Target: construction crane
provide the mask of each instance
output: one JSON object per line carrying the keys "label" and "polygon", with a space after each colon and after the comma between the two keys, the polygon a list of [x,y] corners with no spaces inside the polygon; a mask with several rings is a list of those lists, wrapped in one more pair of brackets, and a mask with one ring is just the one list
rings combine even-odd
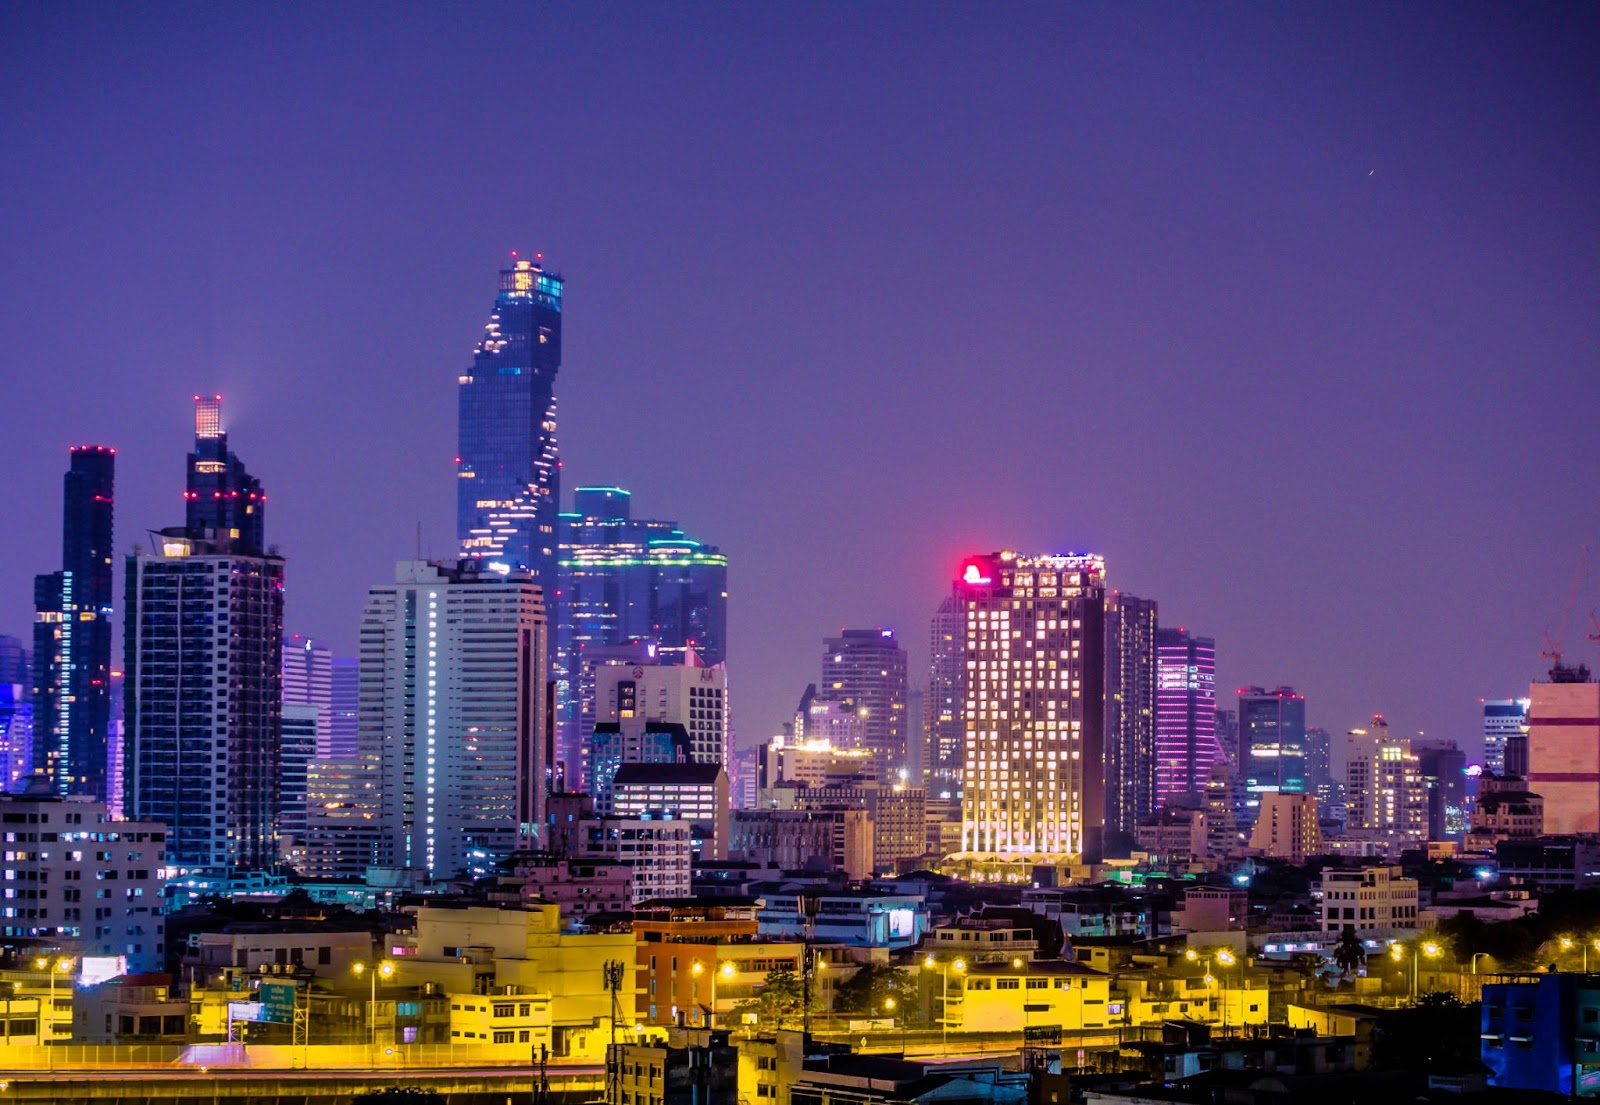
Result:
{"label": "construction crane", "polygon": [[[1553,681],[1564,681],[1557,677],[1557,673],[1565,670],[1562,662],[1564,641],[1590,549],[1587,544],[1580,548],[1579,558],[1574,572],[1568,596],[1557,632],[1553,636],[1548,628],[1543,633],[1545,648],[1540,654],[1542,659],[1549,660],[1552,664],[1551,673]],[[1600,635],[1600,625],[1596,625],[1596,632]]]}

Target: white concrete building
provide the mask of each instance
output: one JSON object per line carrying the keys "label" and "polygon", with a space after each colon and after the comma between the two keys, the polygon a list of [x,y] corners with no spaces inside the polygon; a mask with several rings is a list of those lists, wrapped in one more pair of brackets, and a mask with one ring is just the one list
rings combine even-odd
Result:
{"label": "white concrete building", "polygon": [[1401,876],[1401,867],[1381,865],[1352,869],[1325,869],[1322,878],[1322,932],[1339,933],[1345,925],[1353,925],[1358,932],[1369,930],[1414,929],[1419,925],[1419,892],[1417,880]]}
{"label": "white concrete building", "polygon": [[491,872],[495,860],[531,843],[544,818],[546,618],[540,589],[527,574],[458,568],[423,560],[398,563],[395,584],[371,588],[360,630],[360,751],[380,758],[383,827],[391,863],[441,876]]}
{"label": "white concrete building", "polygon": [[727,673],[724,665],[705,666],[690,650],[685,664],[608,665],[595,668],[595,724],[617,722],[624,737],[640,737],[649,722],[683,724],[690,740],[690,755],[695,763],[727,764],[733,756],[727,718]]}
{"label": "white concrete building", "polygon": [[661,898],[686,898],[692,894],[692,830],[688,821],[609,818],[580,821],[575,843],[576,854],[584,858],[608,858],[624,863],[633,870],[633,904]]}
{"label": "white concrete building", "polygon": [[13,943],[32,943],[74,959],[126,957],[129,972],[161,970],[165,951],[163,886],[167,877],[166,826],[156,823],[113,820],[104,804],[86,797],[0,796],[0,829],[4,835],[4,850],[0,854],[0,934]]}

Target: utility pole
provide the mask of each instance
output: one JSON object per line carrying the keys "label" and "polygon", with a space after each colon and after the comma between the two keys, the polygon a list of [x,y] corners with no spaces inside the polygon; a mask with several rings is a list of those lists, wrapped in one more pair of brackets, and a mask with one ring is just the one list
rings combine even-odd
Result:
{"label": "utility pole", "polygon": [[603,967],[604,986],[611,994],[610,1025],[610,1042],[608,1046],[606,1070],[607,1080],[607,1099],[610,1105],[620,1105],[621,1095],[621,1057],[617,1040],[617,1032],[620,1013],[620,992],[625,975],[623,962],[616,960],[607,960]]}

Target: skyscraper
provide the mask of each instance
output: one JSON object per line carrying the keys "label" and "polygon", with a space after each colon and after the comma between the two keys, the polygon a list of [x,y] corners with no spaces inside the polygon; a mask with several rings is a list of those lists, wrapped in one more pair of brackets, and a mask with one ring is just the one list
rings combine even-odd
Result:
{"label": "skyscraper", "polygon": [[960,786],[964,734],[962,712],[966,678],[964,604],[960,594],[954,591],[943,600],[932,618],[930,636],[930,671],[926,705],[930,792],[952,791]]}
{"label": "skyscraper", "polygon": [[1428,839],[1428,797],[1419,762],[1408,738],[1392,737],[1383,715],[1374,715],[1369,727],[1352,729],[1348,735],[1346,763],[1347,832],[1354,838],[1389,841],[1396,847]]}
{"label": "skyscraper", "polygon": [[443,877],[488,873],[496,860],[532,843],[543,818],[547,751],[545,701],[546,625],[541,593],[529,573],[404,560],[397,565],[395,583],[371,588],[360,626],[360,753],[378,759],[381,782],[381,818],[388,862]]}
{"label": "skyscraper", "polygon": [[1550,681],[1530,684],[1527,738],[1527,789],[1544,797],[1544,830],[1551,835],[1600,833],[1600,685],[1590,681],[1586,667],[1570,668],[1559,664],[1551,670]]}
{"label": "skyscraper", "polygon": [[283,666],[282,701],[285,708],[292,705],[308,707],[314,712],[310,715],[296,714],[297,722],[309,715],[315,722],[315,755],[327,759],[331,754],[333,713],[333,661],[331,650],[320,641],[297,634],[285,634],[283,641]]}
{"label": "skyscraper", "polygon": [[32,692],[34,770],[46,774],[55,793],[89,795],[103,801],[107,798],[107,740],[110,722],[111,618],[114,583],[112,561],[115,450],[101,446],[74,446],[64,482],[62,569],[35,577],[35,613]]}
{"label": "skyscraper", "polygon": [[279,800],[284,560],[263,546],[260,486],[227,447],[214,401],[197,400],[195,452],[190,457],[187,525],[160,531],[155,553],[136,552],[127,558],[125,649],[125,789],[128,816],[168,825],[167,857],[173,865],[219,869],[267,869],[276,863],[276,818]]}
{"label": "skyscraper", "polygon": [[1156,740],[1156,665],[1157,602],[1112,590],[1106,599],[1106,696],[1105,719],[1106,741],[1106,822],[1109,848],[1120,854],[1131,845],[1138,823],[1156,810],[1155,790]]}
{"label": "skyscraper", "polygon": [[905,653],[894,636],[893,629],[842,629],[839,635],[825,639],[819,687],[822,697],[836,702],[860,719],[861,746],[873,752],[881,778],[889,778],[905,767],[907,759],[906,732],[907,662]]}
{"label": "skyscraper", "polygon": [[1526,735],[1528,728],[1529,697],[1521,699],[1483,700],[1484,768],[1498,776],[1506,775],[1506,746],[1509,739]]}
{"label": "skyscraper", "polygon": [[191,535],[211,534],[214,538],[230,541],[234,551],[247,555],[260,555],[265,551],[264,530],[265,495],[258,480],[250,475],[243,464],[229,449],[227,435],[222,426],[219,396],[196,396],[196,432],[195,451],[188,456],[188,475],[186,493],[186,525]]}
{"label": "skyscraper", "polygon": [[471,366],[458,377],[457,531],[463,558],[529,571],[532,581],[544,588],[547,609],[555,589],[559,476],[554,383],[561,361],[563,279],[534,260],[514,259],[510,268],[501,270],[497,297],[483,337],[476,345]]}
{"label": "skyscraper", "polygon": [[726,660],[728,559],[717,548],[688,538],[675,522],[632,517],[632,492],[616,487],[582,487],[575,491],[575,510],[560,515],[560,620],[555,634],[558,726],[557,753],[568,779],[578,779],[584,732],[582,714],[592,695],[593,652],[647,644],[656,658],[682,663],[690,649],[706,664],[714,666]]}
{"label": "skyscraper", "polygon": [[1215,644],[1212,638],[1195,636],[1181,628],[1167,628],[1156,631],[1154,801],[1158,809],[1174,802],[1196,805],[1202,802],[1213,765],[1226,761],[1226,754],[1216,737]]}
{"label": "skyscraper", "polygon": [[1253,686],[1239,689],[1239,726],[1245,784],[1250,796],[1252,820],[1262,793],[1305,793],[1305,755],[1306,733],[1304,696],[1295,693],[1292,687],[1281,686],[1272,691]]}
{"label": "skyscraper", "polygon": [[1105,799],[1104,760],[1104,559],[1096,554],[1025,556],[1010,551],[969,557],[961,563],[955,585],[962,604],[965,651],[970,658],[962,714],[965,726],[962,850],[975,859],[1020,862],[1083,860],[1093,862],[1101,858]]}

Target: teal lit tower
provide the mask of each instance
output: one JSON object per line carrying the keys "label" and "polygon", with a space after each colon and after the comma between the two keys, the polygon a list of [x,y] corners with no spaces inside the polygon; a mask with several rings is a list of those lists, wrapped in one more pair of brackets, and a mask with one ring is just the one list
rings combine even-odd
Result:
{"label": "teal lit tower", "polygon": [[558,536],[559,475],[554,384],[561,360],[562,277],[542,268],[540,254],[530,261],[512,256],[512,266],[501,271],[495,305],[469,368],[458,376],[457,532],[462,557],[484,567],[527,570],[544,589],[547,604],[553,597]]}

